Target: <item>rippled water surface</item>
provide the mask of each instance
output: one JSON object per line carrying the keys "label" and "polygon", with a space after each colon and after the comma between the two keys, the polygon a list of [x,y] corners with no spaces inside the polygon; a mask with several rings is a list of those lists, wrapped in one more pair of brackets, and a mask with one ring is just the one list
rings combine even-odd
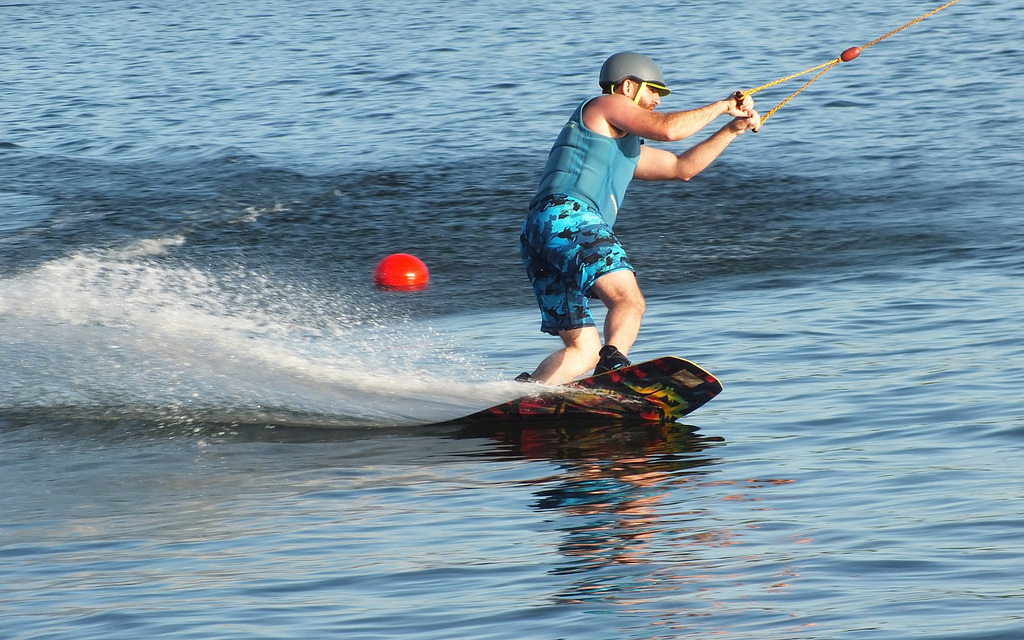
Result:
{"label": "rippled water surface", "polygon": [[[596,90],[596,71],[609,52],[636,48],[658,59],[673,90],[662,109],[687,109],[827,61],[938,7],[930,2],[648,3],[592,2],[585,11],[553,9],[549,3],[304,1],[103,3],[58,1],[0,6],[0,401],[0,638],[477,638],[486,639],[851,638],[983,640],[1024,637],[1022,465],[1024,351],[1019,113],[1023,8],[1007,1],[962,0],[835,67],[690,183],[632,185],[616,226],[650,303],[634,360],[673,353],[696,361],[724,380],[725,392],[679,425],[622,427],[598,424],[467,432],[438,424],[516,395],[513,378],[557,346],[544,334],[517,253],[518,229],[552,138],[576,104]],[[369,284],[375,262],[398,251],[415,253],[431,267],[430,288],[413,294],[384,293]],[[800,87],[796,79],[755,95],[764,112]]]}

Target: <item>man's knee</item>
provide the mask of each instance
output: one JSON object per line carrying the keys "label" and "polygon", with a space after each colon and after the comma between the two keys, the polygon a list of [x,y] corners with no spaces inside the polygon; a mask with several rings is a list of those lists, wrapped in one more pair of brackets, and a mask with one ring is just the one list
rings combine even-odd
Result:
{"label": "man's knee", "polygon": [[646,301],[642,294],[638,292],[638,296],[637,305],[638,311],[641,316],[645,313],[646,309]]}
{"label": "man's knee", "polygon": [[584,328],[560,332],[560,335],[566,348],[578,350],[582,352],[592,352],[596,355],[602,345],[599,333],[595,327],[584,327]]}
{"label": "man's knee", "polygon": [[621,270],[604,276],[597,281],[592,290],[607,307],[620,306],[632,308],[641,315],[645,312],[646,303],[633,271]]}

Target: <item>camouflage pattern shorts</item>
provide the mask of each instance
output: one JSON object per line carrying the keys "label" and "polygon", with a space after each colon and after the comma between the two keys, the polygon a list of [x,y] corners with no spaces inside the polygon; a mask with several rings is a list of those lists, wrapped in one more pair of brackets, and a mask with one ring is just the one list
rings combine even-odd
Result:
{"label": "camouflage pattern shorts", "polygon": [[561,331],[596,325],[586,298],[593,297],[589,292],[597,279],[613,271],[634,269],[615,235],[598,211],[585,202],[566,196],[550,196],[533,208],[522,226],[520,252],[535,293],[542,316],[541,330],[555,336]]}

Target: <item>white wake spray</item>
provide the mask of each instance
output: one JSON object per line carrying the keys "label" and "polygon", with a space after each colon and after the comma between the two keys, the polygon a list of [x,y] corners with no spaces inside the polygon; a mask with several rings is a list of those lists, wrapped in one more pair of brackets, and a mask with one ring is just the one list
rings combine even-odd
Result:
{"label": "white wake spray", "polygon": [[406,425],[448,420],[514,397],[518,386],[484,374],[481,364],[467,359],[446,335],[397,315],[367,298],[313,291],[298,282],[277,282],[252,271],[215,274],[166,259],[165,253],[185,243],[183,236],[142,241],[116,251],[82,252],[0,281],[0,338],[5,354],[0,361],[0,410],[43,408],[85,414],[165,420],[353,426]]}

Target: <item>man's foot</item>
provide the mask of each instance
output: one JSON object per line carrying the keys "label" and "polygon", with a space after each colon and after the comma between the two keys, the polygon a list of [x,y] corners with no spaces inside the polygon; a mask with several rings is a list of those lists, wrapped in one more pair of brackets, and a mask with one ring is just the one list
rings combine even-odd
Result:
{"label": "man's foot", "polygon": [[619,369],[631,365],[630,361],[615,347],[611,345],[606,345],[600,350],[599,355],[600,359],[594,371],[594,375],[598,375]]}
{"label": "man's foot", "polygon": [[528,383],[532,383],[537,381],[527,372],[523,372],[514,378],[514,381],[519,382]]}

